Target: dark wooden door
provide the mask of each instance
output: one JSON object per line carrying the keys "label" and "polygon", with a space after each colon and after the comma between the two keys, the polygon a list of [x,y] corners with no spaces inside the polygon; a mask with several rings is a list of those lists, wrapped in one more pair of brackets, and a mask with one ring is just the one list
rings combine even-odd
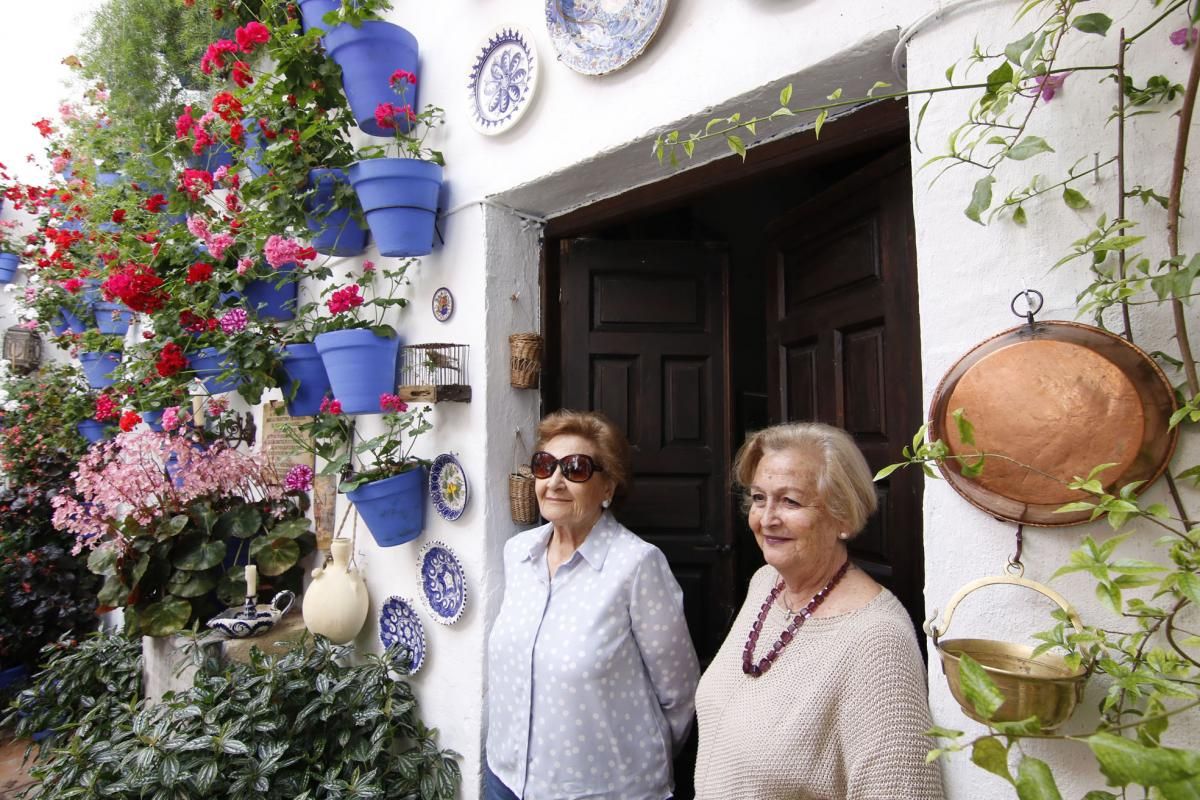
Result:
{"label": "dark wooden door", "polygon": [[[728,269],[726,255],[719,247],[690,242],[573,239],[560,242],[561,395],[563,407],[603,411],[624,431],[633,447],[633,490],[614,510],[621,523],[663,550],[684,593],[685,614],[702,666],[706,666],[722,643],[741,596],[736,596],[729,493],[727,483],[729,455],[728,314]],[[693,796],[695,733],[675,764],[676,798]]]}
{"label": "dark wooden door", "polygon": [[[901,449],[922,422],[918,309],[908,152],[906,147],[876,161],[774,221],[768,228],[769,266],[767,322],[769,407],[772,421],[819,421],[842,427],[853,435],[873,471],[898,460]],[[881,508],[850,548],[855,562],[897,595],[917,622],[923,614],[923,581],[921,509],[922,480],[918,470],[901,470],[877,485]]]}

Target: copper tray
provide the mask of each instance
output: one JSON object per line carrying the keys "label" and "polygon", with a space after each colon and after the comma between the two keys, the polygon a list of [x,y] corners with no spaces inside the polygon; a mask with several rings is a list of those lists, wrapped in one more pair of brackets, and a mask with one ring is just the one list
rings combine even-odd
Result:
{"label": "copper tray", "polygon": [[[1177,405],[1170,383],[1148,354],[1125,340],[1098,328],[1077,323],[1053,321],[1022,324],[986,340],[967,353],[946,373],[934,394],[930,414],[931,438],[944,440],[952,454],[969,458],[977,452],[998,453],[1016,461],[988,457],[980,476],[965,478],[957,461],[951,460],[939,467],[947,482],[967,501],[997,518],[1037,526],[1068,526],[1088,521],[1091,512],[1054,513],[1056,508],[1089,496],[1069,489],[1062,482],[1086,475],[1099,464],[1116,463],[1096,476],[1108,490],[1141,479],[1140,492],[1161,475],[1170,461],[1178,436],[1178,429],[1168,430],[1168,422]],[[962,444],[952,413],[959,407],[974,428],[975,446]]]}

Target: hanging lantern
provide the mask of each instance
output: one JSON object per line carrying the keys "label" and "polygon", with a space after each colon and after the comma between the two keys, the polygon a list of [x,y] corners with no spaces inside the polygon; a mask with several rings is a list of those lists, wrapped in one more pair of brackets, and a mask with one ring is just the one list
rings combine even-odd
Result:
{"label": "hanging lantern", "polygon": [[3,357],[10,362],[13,371],[19,374],[27,374],[38,368],[42,359],[42,342],[38,333],[15,324],[6,330],[3,337]]}

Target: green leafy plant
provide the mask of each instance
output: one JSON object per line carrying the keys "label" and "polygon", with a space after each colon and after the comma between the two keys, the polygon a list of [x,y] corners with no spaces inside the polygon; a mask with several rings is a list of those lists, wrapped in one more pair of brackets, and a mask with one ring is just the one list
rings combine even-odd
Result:
{"label": "green leafy plant", "polygon": [[[38,782],[24,795],[29,800],[64,797],[127,799],[161,796],[231,800],[313,800],[317,798],[393,798],[397,800],[448,800],[456,796],[461,779],[456,753],[437,747],[437,732],[423,725],[410,685],[392,678],[394,651],[348,665],[349,650],[320,638],[295,644],[282,655],[270,658],[253,649],[248,663],[222,664],[196,651],[197,672],[192,686],[150,706],[120,690],[99,698],[91,694],[100,677],[115,671],[106,664],[88,664],[113,652],[123,656],[122,677],[130,673],[137,651],[130,647],[87,643],[72,654],[55,656],[33,689],[21,696],[30,720],[55,721],[58,732],[54,746],[41,749],[31,774]],[[63,688],[53,693],[47,691],[55,678]]]}

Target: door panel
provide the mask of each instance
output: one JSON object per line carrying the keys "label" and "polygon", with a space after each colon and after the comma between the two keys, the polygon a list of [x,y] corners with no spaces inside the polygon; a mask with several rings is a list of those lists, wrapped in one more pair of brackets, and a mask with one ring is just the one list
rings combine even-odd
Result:
{"label": "door panel", "polygon": [[624,431],[633,448],[633,491],[615,510],[619,521],[664,551],[685,593],[685,612],[701,661],[706,664],[721,643],[739,597],[735,597],[729,498],[727,486],[729,420],[726,352],[727,262],[721,249],[693,242],[574,240],[561,241],[562,406],[603,411]]}
{"label": "door panel", "polygon": [[[768,347],[774,354],[769,363],[769,404],[772,421],[816,420],[844,428],[852,434],[874,472],[894,460],[921,420],[919,347],[908,155],[906,148],[887,155],[786,214],[769,226]],[[876,484],[881,508],[849,548],[857,563],[899,597],[917,622],[923,614],[923,586],[919,472],[906,469]]]}

